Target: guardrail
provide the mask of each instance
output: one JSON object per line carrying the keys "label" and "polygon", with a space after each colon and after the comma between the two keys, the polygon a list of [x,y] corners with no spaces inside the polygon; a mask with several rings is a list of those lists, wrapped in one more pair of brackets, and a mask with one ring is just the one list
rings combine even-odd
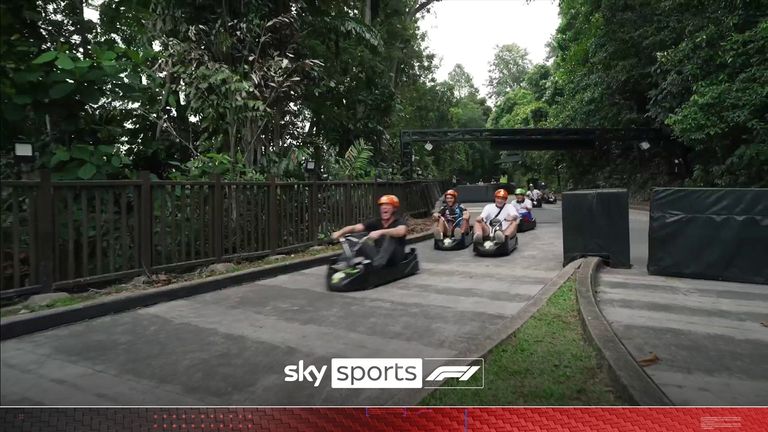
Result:
{"label": "guardrail", "polygon": [[339,228],[371,217],[376,210],[375,198],[386,193],[396,194],[401,200],[402,210],[410,214],[429,212],[448,183],[438,180],[390,182],[370,181],[297,182],[226,182],[218,178],[208,181],[152,181],[145,171],[138,180],[87,181],[51,181],[50,173],[40,172],[40,180],[5,181],[1,185],[2,209],[2,274],[0,298],[66,289],[89,284],[108,282],[141,274],[195,267],[221,261],[255,258],[282,253],[326,242],[331,232]]}

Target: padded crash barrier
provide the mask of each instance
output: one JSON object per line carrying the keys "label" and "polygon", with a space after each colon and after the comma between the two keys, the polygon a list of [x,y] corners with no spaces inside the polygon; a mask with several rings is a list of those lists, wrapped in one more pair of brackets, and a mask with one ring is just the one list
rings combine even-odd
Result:
{"label": "padded crash barrier", "polygon": [[630,268],[629,202],[627,190],[621,189],[603,189],[566,192],[562,196],[562,218],[564,266],[577,259],[588,256],[600,257],[606,260],[611,267],[618,268]]}
{"label": "padded crash barrier", "polygon": [[463,203],[490,203],[494,201],[494,194],[497,189],[501,188],[506,190],[510,195],[514,192],[513,185],[505,183],[501,184],[495,183],[490,184],[476,185],[459,185],[454,188],[457,192],[459,196],[459,201]]}
{"label": "padded crash barrier", "polygon": [[768,284],[768,189],[661,188],[653,189],[650,211],[648,274],[751,283]]}

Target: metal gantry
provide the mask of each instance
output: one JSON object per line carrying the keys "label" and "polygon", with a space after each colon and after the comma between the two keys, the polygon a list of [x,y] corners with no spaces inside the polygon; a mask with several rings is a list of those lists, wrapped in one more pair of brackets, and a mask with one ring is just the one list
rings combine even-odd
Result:
{"label": "metal gantry", "polygon": [[412,179],[413,171],[413,143],[421,142],[435,144],[446,142],[456,142],[479,141],[490,142],[495,150],[515,151],[540,150],[584,150],[595,149],[601,144],[605,144],[613,142],[650,141],[658,141],[666,138],[661,129],[649,128],[532,128],[498,129],[474,128],[472,129],[444,129],[402,130],[400,136],[402,163],[408,177]]}

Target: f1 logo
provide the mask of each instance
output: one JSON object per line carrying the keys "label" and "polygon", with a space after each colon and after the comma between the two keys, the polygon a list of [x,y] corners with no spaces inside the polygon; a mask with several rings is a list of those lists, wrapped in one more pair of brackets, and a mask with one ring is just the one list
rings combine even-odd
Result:
{"label": "f1 logo", "polygon": [[[458,389],[477,388],[484,388],[484,359],[480,358],[423,358],[424,384],[424,388],[446,388]],[[445,387],[444,384],[450,384]]]}
{"label": "f1 logo", "polygon": [[424,381],[441,381],[448,378],[457,378],[461,381],[466,381],[470,379],[481,366],[440,366],[433,371]]}

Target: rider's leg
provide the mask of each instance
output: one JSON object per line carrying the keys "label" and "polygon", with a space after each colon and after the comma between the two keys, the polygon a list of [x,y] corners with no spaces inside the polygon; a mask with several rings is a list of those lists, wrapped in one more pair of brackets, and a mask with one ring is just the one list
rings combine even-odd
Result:
{"label": "rider's leg", "polygon": [[470,222],[469,218],[464,218],[461,223],[462,232],[465,234],[469,232]]}
{"label": "rider's leg", "polygon": [[461,237],[466,231],[465,227],[467,222],[463,219],[459,219],[454,225],[453,230],[453,237],[457,239]]}
{"label": "rider's leg", "polygon": [[439,217],[437,222],[434,228],[433,232],[436,239],[441,240],[447,235],[449,231],[446,223],[444,217]]}
{"label": "rider's leg", "polygon": [[516,235],[517,229],[520,219],[518,219],[510,223],[506,230],[504,230],[504,233],[507,238],[511,238],[515,236]]}
{"label": "rider's leg", "polygon": [[379,250],[373,242],[367,241],[359,246],[357,250],[357,255],[365,258],[372,261],[378,256]]}
{"label": "rider's leg", "polygon": [[403,259],[403,251],[399,248],[395,239],[389,236],[385,236],[376,256],[372,260],[372,264],[374,268],[379,269],[390,263],[395,264]]}
{"label": "rider's leg", "polygon": [[474,228],[474,237],[473,241],[477,243],[481,243],[485,237],[489,235],[490,231],[488,226],[480,220],[476,220]]}
{"label": "rider's leg", "polygon": [[445,219],[441,218],[439,222],[440,230],[443,234],[443,236],[450,236],[450,229],[448,224]]}

